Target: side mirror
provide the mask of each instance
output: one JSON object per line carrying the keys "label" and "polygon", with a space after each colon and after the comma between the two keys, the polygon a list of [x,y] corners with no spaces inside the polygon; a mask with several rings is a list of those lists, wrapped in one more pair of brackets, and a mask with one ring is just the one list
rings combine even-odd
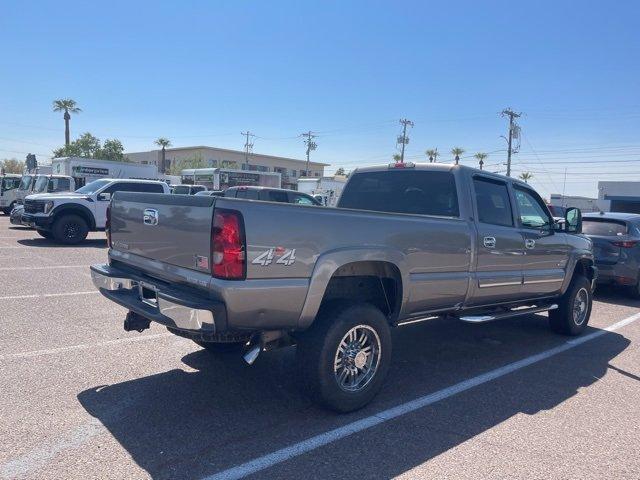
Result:
{"label": "side mirror", "polygon": [[567,209],[565,213],[565,231],[569,233],[581,233],[582,229],[582,218],[581,211],[577,208],[572,208]]}
{"label": "side mirror", "polygon": [[101,201],[110,201],[111,199],[111,194],[109,193],[102,193],[98,194],[98,200]]}

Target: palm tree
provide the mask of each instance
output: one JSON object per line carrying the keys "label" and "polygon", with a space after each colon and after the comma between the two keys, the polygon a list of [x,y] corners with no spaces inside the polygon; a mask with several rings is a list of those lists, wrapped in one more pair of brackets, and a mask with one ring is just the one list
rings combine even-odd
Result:
{"label": "palm tree", "polygon": [[451,149],[451,154],[454,155],[455,164],[457,165],[459,164],[460,156],[461,155],[465,152],[465,150],[459,147],[455,147]]}
{"label": "palm tree", "polygon": [[154,142],[156,145],[161,147],[161,158],[160,173],[165,173],[166,169],[166,150],[165,152],[166,147],[170,147],[172,145],[170,140],[164,137],[160,137]]}
{"label": "palm tree", "polygon": [[478,160],[480,170],[482,170],[483,169],[484,161],[488,156],[486,153],[477,153],[473,156]]}
{"label": "palm tree", "polygon": [[429,149],[425,151],[425,155],[429,158],[429,163],[434,163],[435,159],[436,158],[438,154],[437,149]]}
{"label": "palm tree", "polygon": [[76,114],[81,112],[81,110],[73,99],[60,99],[53,102],[53,111],[56,112],[64,111],[65,131],[65,145],[69,146],[70,142],[70,132],[69,123],[71,116],[70,114],[72,113]]}
{"label": "palm tree", "polygon": [[520,174],[518,178],[522,180],[526,183],[532,178],[533,178],[533,174],[529,172],[524,172]]}
{"label": "palm tree", "polygon": [[392,156],[393,160],[397,163],[400,163],[402,159],[401,155],[399,154],[395,154]]}

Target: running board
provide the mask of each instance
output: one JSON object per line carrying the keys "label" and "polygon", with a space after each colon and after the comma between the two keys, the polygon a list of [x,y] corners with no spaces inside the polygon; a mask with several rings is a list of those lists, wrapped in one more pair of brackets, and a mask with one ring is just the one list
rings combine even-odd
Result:
{"label": "running board", "polygon": [[506,318],[543,312],[557,309],[559,305],[555,304],[541,307],[522,308],[492,315],[468,315],[459,317],[459,320],[470,323],[483,323]]}

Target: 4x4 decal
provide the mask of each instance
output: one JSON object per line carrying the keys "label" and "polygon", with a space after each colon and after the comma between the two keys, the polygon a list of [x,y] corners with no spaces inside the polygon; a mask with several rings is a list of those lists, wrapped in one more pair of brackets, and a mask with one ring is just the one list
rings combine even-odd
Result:
{"label": "4x4 decal", "polygon": [[275,263],[287,266],[292,265],[296,261],[295,253],[295,249],[285,249],[281,247],[269,249],[258,256],[251,263],[255,265],[267,266],[273,263],[274,259],[277,258]]}

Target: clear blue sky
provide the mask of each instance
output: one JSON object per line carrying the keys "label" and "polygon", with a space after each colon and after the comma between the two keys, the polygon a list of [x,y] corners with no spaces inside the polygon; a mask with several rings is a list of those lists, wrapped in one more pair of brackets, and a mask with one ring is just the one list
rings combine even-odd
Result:
{"label": "clear blue sky", "polygon": [[0,19],[0,157],[23,157],[28,151],[46,155],[64,142],[62,114],[51,112],[52,99],[73,97],[84,111],[72,119],[72,137],[88,130],[101,138],[120,138],[127,151],[149,150],[158,136],[170,137],[175,146],[208,145],[242,149],[241,131],[249,129],[257,135],[254,151],[303,158],[304,148],[297,134],[309,129],[320,132],[313,158],[347,170],[358,166],[389,161],[395,151],[400,117],[415,121],[406,155],[421,159],[425,149],[438,147],[445,161],[452,146],[464,147],[469,153],[489,152],[490,169],[503,170],[506,122],[498,113],[508,105],[525,113],[520,121],[523,133],[521,152],[514,157],[514,172],[533,171],[535,186],[544,194],[562,192],[565,166],[568,170],[566,193],[595,196],[597,179],[640,179],[640,3],[636,1],[598,2],[510,2],[383,2],[363,1],[273,2],[4,2]]}

